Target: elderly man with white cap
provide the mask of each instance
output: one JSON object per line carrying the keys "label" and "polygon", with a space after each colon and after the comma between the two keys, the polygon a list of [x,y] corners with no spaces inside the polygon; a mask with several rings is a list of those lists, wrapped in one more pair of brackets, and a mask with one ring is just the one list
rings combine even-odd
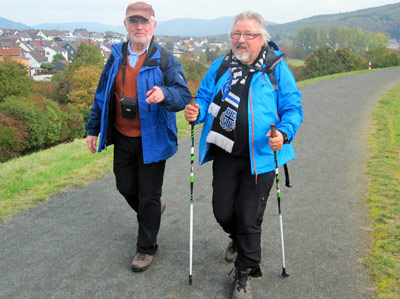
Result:
{"label": "elderly man with white cap", "polygon": [[118,191],[122,194],[132,209],[136,212],[138,224],[137,247],[131,266],[132,271],[141,272],[147,269],[151,264],[158,247],[157,240],[162,213],[165,207],[165,202],[161,200],[162,187],[166,160],[177,152],[177,129],[175,112],[182,110],[189,102],[191,97],[181,65],[176,58],[153,40],[153,34],[156,27],[155,14],[152,6],[143,2],[128,4],[124,21],[129,38],[127,42],[111,45],[111,54],[103,70],[97,89],[87,125],[87,143],[90,151],[95,154],[97,145],[99,153],[109,145],[114,144],[114,160],[113,167]]}

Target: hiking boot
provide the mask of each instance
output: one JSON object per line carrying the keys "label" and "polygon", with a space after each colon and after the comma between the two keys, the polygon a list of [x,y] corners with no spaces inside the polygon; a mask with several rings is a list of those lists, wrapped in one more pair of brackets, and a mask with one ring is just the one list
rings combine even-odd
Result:
{"label": "hiking boot", "polygon": [[238,253],[237,252],[236,243],[233,241],[231,241],[228,246],[226,250],[225,256],[225,260],[230,263],[233,263],[236,259]]}
{"label": "hiking boot", "polygon": [[237,269],[235,269],[235,284],[233,292],[233,299],[251,299],[252,297],[251,293],[250,278],[249,273],[251,272],[251,268],[245,271],[241,271]]}
{"label": "hiking boot", "polygon": [[162,215],[166,207],[166,203],[163,201],[161,201],[161,213]]}
{"label": "hiking boot", "polygon": [[134,258],[131,265],[131,268],[133,272],[142,272],[146,270],[151,264],[153,259],[153,255],[145,254],[141,253],[137,253]]}

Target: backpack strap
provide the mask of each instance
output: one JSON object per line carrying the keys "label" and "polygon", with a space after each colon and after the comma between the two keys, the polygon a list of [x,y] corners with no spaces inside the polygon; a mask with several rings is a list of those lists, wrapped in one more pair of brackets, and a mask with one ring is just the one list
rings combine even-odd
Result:
{"label": "backpack strap", "polygon": [[226,71],[229,67],[231,63],[233,54],[231,50],[224,58],[219,68],[218,68],[216,76],[215,83],[219,82],[218,81],[221,77]]}
{"label": "backpack strap", "polygon": [[164,73],[168,65],[170,53],[170,51],[169,51],[163,47],[161,47],[161,55],[160,66],[162,73],[162,84],[163,86],[165,82],[164,79]]}
{"label": "backpack strap", "polygon": [[143,61],[143,65],[150,66],[160,66],[160,68],[162,72],[162,85],[164,85],[165,84],[164,79],[164,73],[167,68],[169,60],[169,57],[171,52],[164,48],[164,47],[160,46],[161,48],[160,58],[152,59],[151,59],[158,49],[157,48],[154,44],[154,41],[152,40],[147,54],[144,63]]}

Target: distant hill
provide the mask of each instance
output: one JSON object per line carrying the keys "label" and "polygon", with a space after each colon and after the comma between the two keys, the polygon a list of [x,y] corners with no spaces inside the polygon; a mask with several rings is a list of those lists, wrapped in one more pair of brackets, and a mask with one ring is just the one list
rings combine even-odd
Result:
{"label": "distant hill", "polygon": [[69,31],[73,31],[76,29],[85,29],[89,32],[97,32],[99,33],[108,31],[122,33],[127,33],[123,25],[119,26],[111,26],[93,22],[73,22],[69,23],[42,23],[33,27],[36,29],[43,30],[54,30]]}
{"label": "distant hill", "polygon": [[23,24],[21,23],[14,22],[10,20],[0,17],[0,29],[9,29],[26,30],[31,29],[31,27]]}
{"label": "distant hill", "polygon": [[396,3],[373,8],[371,8],[345,13],[315,16],[288,23],[276,25],[272,25],[268,27],[269,32],[274,36],[279,35],[282,37],[294,36],[299,28],[312,25],[329,27],[334,26],[344,26],[352,28],[360,28],[364,31],[376,32],[377,33],[381,32],[389,34],[390,36],[400,40],[400,3]]}
{"label": "distant hill", "polygon": [[[329,26],[345,26],[355,28],[360,28],[364,31],[379,32],[384,32],[395,38],[400,40],[400,3],[392,4],[345,13],[315,16],[284,24],[279,24],[267,22],[268,31],[274,36],[288,37],[294,36],[299,28],[311,25],[331,27]],[[167,21],[159,21],[154,34],[159,35],[190,36],[196,37],[224,34],[227,34],[232,24],[233,17],[228,16],[210,20],[181,18]],[[61,30],[67,30],[72,31],[76,29],[85,29],[90,32],[104,32],[109,31],[121,33],[126,33],[124,26],[110,26],[102,24],[89,22],[61,23],[52,23],[40,24],[32,27],[19,23],[14,22],[0,17],[0,28],[15,29],[24,30],[22,29]]]}
{"label": "distant hill", "polygon": [[218,34],[223,34],[228,32],[232,23],[233,17],[222,17],[217,19],[209,20],[195,19],[185,18],[175,19],[167,21],[159,21],[156,28],[155,34],[160,35],[166,35],[189,36],[202,36]]}

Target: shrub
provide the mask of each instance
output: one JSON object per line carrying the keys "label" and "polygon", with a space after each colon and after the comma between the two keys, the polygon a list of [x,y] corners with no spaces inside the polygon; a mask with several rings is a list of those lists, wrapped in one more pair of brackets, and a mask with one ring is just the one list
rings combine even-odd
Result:
{"label": "shrub", "polygon": [[12,60],[8,57],[4,57],[4,59],[0,63],[0,102],[4,100],[7,96],[30,96],[33,84],[33,80],[29,76],[26,66]]}
{"label": "shrub", "polygon": [[36,95],[30,98],[7,97],[0,105],[2,131],[0,150],[10,152],[10,154],[1,158],[8,159],[17,156],[46,148],[65,141],[70,141],[77,137],[84,137],[85,129],[82,117],[80,113],[66,106],[61,106],[52,100]]}
{"label": "shrub", "polygon": [[3,113],[0,117],[0,162],[4,162],[8,160],[19,156],[23,154],[25,150],[30,138],[27,129],[26,123],[15,118],[15,116],[8,116]]}

